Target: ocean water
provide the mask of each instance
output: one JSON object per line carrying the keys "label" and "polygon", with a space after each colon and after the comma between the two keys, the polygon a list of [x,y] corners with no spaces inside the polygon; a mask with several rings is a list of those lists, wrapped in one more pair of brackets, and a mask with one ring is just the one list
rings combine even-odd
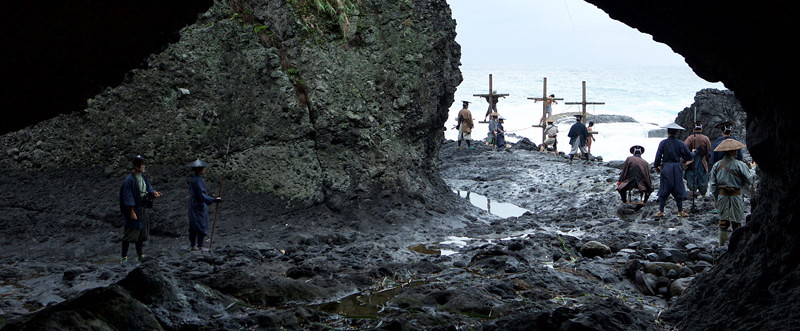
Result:
{"label": "ocean water", "polygon": [[[635,119],[638,123],[621,123],[595,124],[594,130],[598,132],[593,143],[591,153],[607,160],[624,160],[629,155],[629,148],[633,145],[643,145],[646,150],[643,156],[649,163],[653,161],[657,145],[664,138],[648,138],[648,132],[674,121],[678,113],[693,103],[696,92],[705,88],[725,89],[724,84],[708,82],[698,77],[689,67],[667,66],[584,67],[490,66],[471,66],[465,65],[461,67],[463,81],[455,93],[455,101],[450,108],[445,139],[456,140],[458,134],[454,127],[456,123],[455,119],[463,101],[471,101],[470,109],[477,120],[482,120],[488,106],[486,100],[472,95],[489,93],[489,75],[492,74],[492,87],[499,94],[510,94],[497,103],[498,112],[505,120],[504,126],[507,132],[529,139],[537,144],[541,143],[542,129],[531,127],[539,122],[542,112],[542,103],[526,99],[530,97],[543,97],[543,78],[547,77],[547,95],[553,94],[564,100],[553,106],[553,114],[582,111],[582,105],[566,105],[565,102],[582,102],[582,81],[586,81],[586,102],[604,102],[604,105],[587,105],[587,114],[598,114],[626,115]],[[558,146],[560,151],[569,152],[567,133],[573,121],[559,123]],[[475,140],[485,138],[488,131],[488,124],[477,123],[472,135]],[[507,134],[508,142],[516,142],[518,138],[512,138]]]}

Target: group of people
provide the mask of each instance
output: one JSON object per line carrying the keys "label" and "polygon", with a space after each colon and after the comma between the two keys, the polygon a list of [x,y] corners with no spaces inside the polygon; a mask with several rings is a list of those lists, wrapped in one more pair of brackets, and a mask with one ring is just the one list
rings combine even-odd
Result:
{"label": "group of people", "polygon": [[[145,172],[145,158],[138,154],[132,161],[132,172],[123,180],[119,196],[119,205],[122,216],[124,229],[121,254],[123,263],[128,261],[129,244],[134,243],[138,260],[140,262],[144,259],[143,244],[149,238],[150,220],[148,209],[152,208],[153,200],[163,195],[153,187]],[[213,203],[222,201],[222,197],[209,195],[202,176],[209,164],[199,159],[186,165],[192,169],[193,174],[189,182],[189,198],[188,211],[190,251],[204,250],[204,241],[209,232],[209,217],[208,206]]]}
{"label": "group of people", "polygon": [[[498,148],[506,148],[504,121],[505,119],[497,114],[495,103],[490,103],[490,107],[487,111],[485,118],[489,118],[486,144]],[[470,101],[463,101],[463,106],[458,114],[456,128],[459,133],[458,135],[457,148],[461,148],[462,142],[466,142],[467,148],[473,149],[471,133],[474,126],[474,120],[469,109]]]}
{"label": "group of people", "polygon": [[[690,216],[683,210],[683,201],[690,196],[704,198],[710,189],[716,208],[712,213],[717,213],[719,220],[719,246],[726,246],[730,232],[740,227],[744,220],[744,202],[741,190],[753,184],[755,179],[755,163],[744,164],[742,150],[746,146],[732,136],[733,126],[731,122],[720,123],[721,136],[712,144],[709,138],[702,133],[703,129],[702,123],[696,121],[693,133],[683,141],[677,139],[676,134],[685,128],[673,123],[666,126],[668,137],[660,142],[653,165],[655,171],[660,174],[659,189],[657,193],[659,204],[659,211],[654,217],[665,217],[664,211],[668,197],[672,195],[676,202],[678,217]],[[637,210],[642,207],[654,190],[650,177],[649,164],[640,157],[645,151],[643,146],[635,145],[630,148],[631,156],[625,160],[617,185],[617,189],[623,202],[637,204]],[[633,203],[631,195],[632,190],[637,190],[642,197],[641,201]]]}

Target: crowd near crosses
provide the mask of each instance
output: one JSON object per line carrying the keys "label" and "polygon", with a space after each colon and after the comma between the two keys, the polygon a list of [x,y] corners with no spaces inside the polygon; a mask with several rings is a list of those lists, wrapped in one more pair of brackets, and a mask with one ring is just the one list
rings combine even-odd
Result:
{"label": "crowd near crosses", "polygon": [[[562,98],[556,98],[547,94],[547,77],[543,77],[543,90],[542,97],[528,97],[527,100],[533,100],[536,102],[542,101],[542,116],[539,124],[535,124],[531,127],[537,127],[542,129],[542,143],[546,139],[545,135],[546,127],[547,127],[546,123],[548,119],[547,107],[550,102],[565,100]],[[496,105],[493,98],[506,97],[510,95],[498,93],[494,90],[492,74],[489,74],[489,93],[485,94],[473,94],[473,96],[478,97],[485,98],[489,104],[486,114],[488,116],[493,110],[496,111]],[[586,105],[604,105],[606,102],[593,102],[587,101],[586,94],[586,81],[582,81],[582,100],[578,102],[565,102],[564,105],[581,105],[581,121],[585,124],[587,120],[586,111]],[[488,123],[484,117],[484,120],[478,123]],[[596,130],[590,133],[597,133]]]}

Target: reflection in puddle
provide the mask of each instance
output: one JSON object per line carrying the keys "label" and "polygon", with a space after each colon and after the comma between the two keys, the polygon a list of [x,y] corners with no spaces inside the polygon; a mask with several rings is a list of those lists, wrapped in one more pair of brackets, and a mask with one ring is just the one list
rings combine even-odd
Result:
{"label": "reflection in puddle", "polygon": [[485,210],[490,213],[505,218],[522,216],[525,212],[529,212],[528,210],[509,203],[495,201],[494,203],[485,196],[468,191],[453,191],[461,197],[472,203],[475,206]]}
{"label": "reflection in puddle", "polygon": [[343,298],[337,301],[311,306],[313,308],[330,313],[341,315],[345,317],[372,318],[379,318],[385,304],[399,294],[406,288],[417,287],[426,283],[422,281],[412,281],[396,287],[391,288],[366,294],[357,293]]}
{"label": "reflection in puddle", "polygon": [[457,252],[453,250],[442,249],[439,247],[423,244],[416,245],[407,247],[413,251],[423,254],[430,255],[435,255],[446,256],[456,254]]}

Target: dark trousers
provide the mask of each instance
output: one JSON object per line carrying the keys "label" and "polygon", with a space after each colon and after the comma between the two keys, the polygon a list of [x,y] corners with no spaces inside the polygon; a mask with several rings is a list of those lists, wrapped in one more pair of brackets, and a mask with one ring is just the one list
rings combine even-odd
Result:
{"label": "dark trousers", "polygon": [[203,247],[204,237],[205,239],[205,234],[201,231],[190,228],[189,232],[189,236],[191,247]]}
{"label": "dark trousers", "polygon": [[[143,254],[143,243],[142,241],[138,241],[136,242],[135,243],[135,247],[137,254],[138,257],[141,258]],[[128,256],[128,254],[130,242],[124,241],[122,241],[122,256],[123,258]]]}

